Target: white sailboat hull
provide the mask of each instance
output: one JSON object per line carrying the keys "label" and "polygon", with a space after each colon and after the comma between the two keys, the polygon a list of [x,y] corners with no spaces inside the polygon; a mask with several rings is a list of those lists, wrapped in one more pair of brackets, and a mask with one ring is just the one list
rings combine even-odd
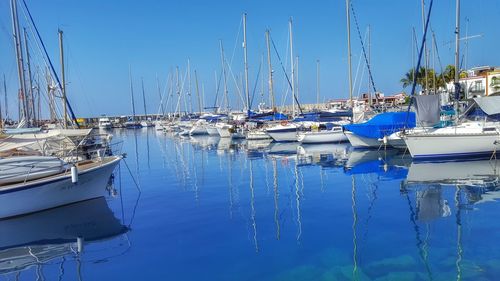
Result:
{"label": "white sailboat hull", "polygon": [[274,141],[279,142],[292,142],[297,141],[297,129],[296,125],[291,124],[281,125],[280,123],[280,125],[266,129],[266,132]]}
{"label": "white sailboat hull", "polygon": [[214,126],[208,126],[207,125],[206,130],[208,134],[208,135],[213,136],[219,136],[219,133],[216,127]]}
{"label": "white sailboat hull", "polygon": [[357,148],[376,148],[380,147],[381,143],[376,139],[372,138],[368,138],[357,135],[349,131],[344,131],[345,135],[349,141],[352,147]]}
{"label": "white sailboat hull", "polygon": [[106,185],[113,171],[122,158],[116,157],[101,165],[82,170],[78,175],[78,182],[72,183],[71,173],[65,173],[60,175],[9,186],[0,186],[0,218],[6,218],[31,213],[77,202],[100,197],[106,195]]}
{"label": "white sailboat hull", "polygon": [[412,157],[424,159],[427,158],[449,158],[475,156],[486,155],[491,154],[495,151],[497,146],[495,142],[499,140],[499,133],[493,133],[491,134],[469,134],[431,135],[408,135],[404,137],[405,142]]}
{"label": "white sailboat hull", "polygon": [[335,143],[348,141],[347,137],[345,135],[342,131],[343,130],[338,131],[324,130],[326,131],[321,131],[313,132],[315,131],[305,132],[299,132],[297,137],[298,141],[305,144],[320,143]]}

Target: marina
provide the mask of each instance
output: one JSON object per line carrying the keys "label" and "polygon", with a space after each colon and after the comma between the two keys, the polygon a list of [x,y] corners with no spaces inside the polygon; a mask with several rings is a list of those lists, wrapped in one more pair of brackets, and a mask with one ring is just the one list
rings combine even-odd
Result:
{"label": "marina", "polygon": [[[495,243],[500,226],[495,223],[500,205],[500,164],[497,151],[500,145],[500,62],[490,49],[498,44],[498,30],[485,23],[486,16],[500,13],[500,4],[490,0],[477,0],[477,6],[462,0],[439,1],[423,0],[387,5],[382,9],[371,2],[352,0],[321,4],[289,3],[282,8],[276,3],[250,3],[214,4],[209,8],[197,3],[124,3],[118,8],[115,3],[43,4],[27,0],[0,1],[0,45],[9,46],[0,51],[3,86],[0,92],[0,280],[261,280],[265,281],[342,280],[496,280],[500,274],[500,253]],[[402,17],[410,9],[414,15]]]}
{"label": "marina", "polygon": [[[417,162],[395,150],[355,150],[347,144],[327,145],[305,145],[236,140],[203,136],[182,138],[166,135],[150,128],[138,130],[119,129],[112,132],[130,154],[116,171],[113,183],[114,195],[94,206],[92,201],[76,206],[80,211],[66,211],[70,206],[1,221],[1,244],[0,259],[2,280],[10,280],[14,275],[20,280],[51,279],[74,280],[78,275],[83,280],[107,279],[128,280],[162,278],[166,279],[199,280],[208,277],[219,280],[288,280],[449,280],[460,275],[463,280],[493,279],[499,274],[496,262],[500,257],[494,246],[498,225],[487,222],[494,220],[500,206],[497,201],[499,184],[498,161],[486,159],[466,162]],[[13,249],[30,249],[37,259],[11,264]],[[51,232],[31,231],[39,224],[50,225]],[[83,249],[78,253],[78,236],[83,239]],[[10,233],[24,233],[22,237]]]}

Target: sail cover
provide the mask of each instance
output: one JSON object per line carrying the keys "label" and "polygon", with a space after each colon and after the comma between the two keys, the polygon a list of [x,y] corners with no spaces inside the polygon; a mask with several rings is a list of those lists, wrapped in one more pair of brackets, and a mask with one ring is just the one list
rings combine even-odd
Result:
{"label": "sail cover", "polygon": [[483,111],[488,115],[493,115],[500,114],[500,96],[489,96],[485,97],[473,98],[476,103],[481,109]]}
{"label": "sail cover", "polygon": [[418,96],[414,96],[414,105],[416,110],[417,122],[419,125],[425,127],[434,126],[440,122],[440,113],[441,111],[439,99],[441,97],[438,95],[422,95]]}

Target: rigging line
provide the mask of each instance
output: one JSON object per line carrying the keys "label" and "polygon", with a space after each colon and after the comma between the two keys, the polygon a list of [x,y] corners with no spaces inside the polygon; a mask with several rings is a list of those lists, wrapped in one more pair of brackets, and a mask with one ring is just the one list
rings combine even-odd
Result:
{"label": "rigging line", "polygon": [[219,76],[216,89],[216,93],[214,102],[214,106],[212,107],[216,108],[217,106],[218,97],[220,88],[221,81],[223,77],[223,68],[221,71],[221,75]]}
{"label": "rigging line", "polygon": [[[60,86],[62,85],[48,54],[47,50],[36,25],[29,10],[25,1],[26,0],[22,0],[23,3],[26,11],[29,17],[30,21],[43,48],[44,53],[48,60],[48,62],[53,73],[55,78]],[[77,128],[81,128],[80,127],[70,103],[68,99],[66,97],[66,103],[67,105],[72,118]]]}
{"label": "rigging line", "polygon": [[[442,74],[443,72],[443,67],[439,53],[438,47],[437,44],[436,36],[435,35],[434,30],[431,29],[432,33],[433,40],[434,42],[434,46],[440,69],[440,73]],[[440,76],[440,80],[444,80],[442,81],[446,84],[446,80],[445,82],[444,77],[445,76],[441,75]]]}
{"label": "rigging line", "polygon": [[240,21],[240,23],[238,28],[238,32],[236,38],[232,53],[231,57],[230,64],[232,64],[236,50],[236,49],[238,45],[238,41],[241,33],[242,27],[243,18],[241,16]]}
{"label": "rigging line", "polygon": [[374,81],[371,69],[371,66],[368,60],[364,44],[359,27],[357,18],[352,1],[350,3],[351,9],[355,23],[359,39],[360,40],[364,58],[366,63],[371,82],[374,92],[377,92]]}
{"label": "rigging line", "polygon": [[[287,81],[290,87],[291,90],[293,87],[291,83],[284,67],[280,56],[279,55],[279,54],[273,39],[272,36],[270,36],[272,45],[273,45],[273,49],[274,49],[283,71]],[[294,95],[293,97],[296,102],[300,112],[302,114],[303,112],[299,102],[296,96]]]}

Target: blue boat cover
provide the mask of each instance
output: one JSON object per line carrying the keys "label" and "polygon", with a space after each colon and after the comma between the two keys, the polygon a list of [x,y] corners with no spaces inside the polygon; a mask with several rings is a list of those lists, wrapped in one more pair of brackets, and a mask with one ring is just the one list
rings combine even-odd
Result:
{"label": "blue boat cover", "polygon": [[382,113],[375,116],[366,122],[357,124],[351,124],[343,126],[344,129],[362,137],[379,139],[401,130],[404,128],[414,128],[416,125],[416,114],[413,112],[385,112],[387,113]]}

